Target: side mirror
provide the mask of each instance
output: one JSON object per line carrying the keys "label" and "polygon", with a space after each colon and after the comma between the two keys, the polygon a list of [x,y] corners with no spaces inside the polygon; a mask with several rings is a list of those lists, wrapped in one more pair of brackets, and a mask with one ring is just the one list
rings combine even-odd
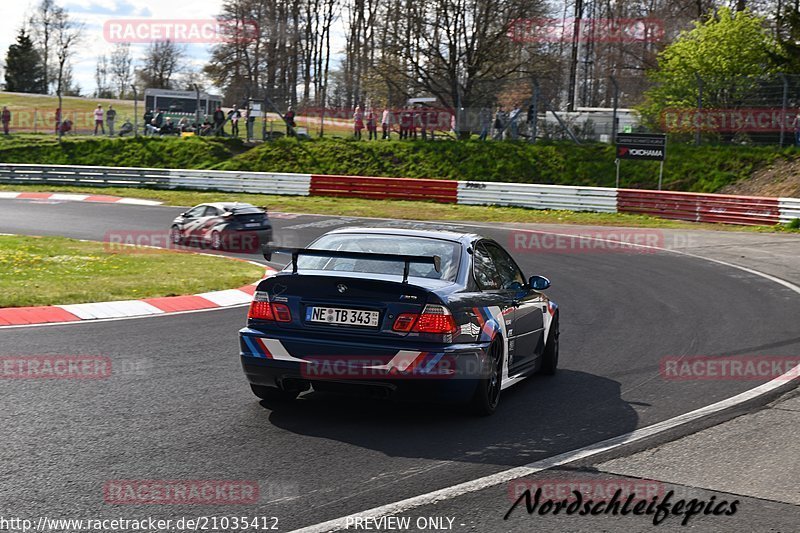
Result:
{"label": "side mirror", "polygon": [[188,212],[184,212],[179,215],[181,217],[186,217],[187,213]]}
{"label": "side mirror", "polygon": [[532,289],[539,291],[549,288],[551,284],[550,280],[545,277],[536,275],[529,278],[529,284]]}

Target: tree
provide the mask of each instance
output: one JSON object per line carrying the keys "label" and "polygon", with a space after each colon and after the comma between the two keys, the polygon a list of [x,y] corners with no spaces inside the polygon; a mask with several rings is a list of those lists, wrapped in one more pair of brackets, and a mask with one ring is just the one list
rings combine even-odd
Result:
{"label": "tree", "polygon": [[12,92],[35,93],[43,93],[45,89],[41,57],[35,48],[32,41],[23,28],[19,33],[15,44],[10,45],[6,57],[5,90]]}
{"label": "tree", "polygon": [[103,55],[99,56],[97,60],[95,75],[95,80],[96,84],[95,95],[98,98],[113,98],[113,93],[108,81],[110,68],[107,57],[104,53]]}
{"label": "tree", "polygon": [[63,9],[57,6],[54,0],[41,0],[37,7],[35,15],[30,18],[30,24],[34,40],[40,48],[43,68],[43,76],[44,88],[41,92],[46,93],[50,90],[50,86],[54,81],[51,74],[52,70],[51,63],[52,56],[51,49],[53,45],[54,32],[54,28]]}
{"label": "tree", "polygon": [[[54,22],[52,27],[53,33],[57,64],[57,81],[56,85],[59,104],[58,105],[59,109],[62,109],[62,95],[71,90],[71,69],[68,61],[74,52],[74,47],[79,41],[81,37],[83,29],[83,25],[72,20],[65,10],[58,8],[54,18]],[[61,130],[59,126],[59,141],[61,140]]]}
{"label": "tree", "polygon": [[696,22],[691,30],[682,32],[676,40],[658,55],[658,68],[649,74],[655,86],[645,93],[646,101],[640,108],[644,118],[652,125],[656,124],[663,110],[670,108],[695,108],[698,102],[698,76],[702,81],[702,103],[704,108],[735,108],[758,88],[758,81],[754,74],[765,75],[775,74],[779,69],[775,59],[779,51],[776,40],[765,26],[765,20],[746,10],[735,12],[722,7],[702,22]]}
{"label": "tree", "polygon": [[174,76],[185,69],[185,50],[170,40],[153,42],[147,49],[144,56],[142,69],[137,73],[141,84],[146,88],[172,89],[174,84]]}
{"label": "tree", "polygon": [[777,59],[782,68],[782,71],[787,74],[800,74],[800,9],[796,1],[794,6],[786,6],[784,12],[778,12],[778,39],[780,46],[780,55]]}
{"label": "tree", "polygon": [[114,48],[110,57],[110,71],[114,87],[117,95],[120,99],[124,98],[132,81],[133,72],[132,67],[133,62],[129,43],[118,43]]}

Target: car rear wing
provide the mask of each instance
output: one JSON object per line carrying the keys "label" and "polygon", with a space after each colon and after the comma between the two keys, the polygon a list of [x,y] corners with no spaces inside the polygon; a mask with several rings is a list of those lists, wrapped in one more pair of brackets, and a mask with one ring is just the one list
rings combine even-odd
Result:
{"label": "car rear wing", "polygon": [[358,252],[301,248],[289,248],[275,247],[267,244],[262,246],[262,252],[265,259],[270,262],[273,253],[287,254],[292,256],[292,273],[297,274],[297,260],[299,256],[321,257],[389,261],[404,262],[403,283],[408,283],[410,263],[432,264],[437,273],[441,273],[441,257],[437,255],[427,256],[363,252]]}

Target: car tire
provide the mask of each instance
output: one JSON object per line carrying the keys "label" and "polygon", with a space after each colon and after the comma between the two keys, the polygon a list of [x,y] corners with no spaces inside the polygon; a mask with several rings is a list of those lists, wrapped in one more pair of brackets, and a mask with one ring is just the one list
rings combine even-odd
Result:
{"label": "car tire", "polygon": [[502,383],[503,357],[503,347],[501,339],[498,336],[490,345],[488,354],[490,363],[490,375],[479,381],[470,404],[471,412],[477,416],[487,416],[492,415],[495,411],[499,402]]}
{"label": "car tire", "polygon": [[557,370],[559,354],[559,317],[557,313],[553,318],[553,323],[551,324],[542,358],[542,362],[540,367],[538,373],[542,375],[554,375]]}
{"label": "car tire", "polygon": [[179,227],[177,225],[173,225],[170,230],[170,239],[171,243],[175,245],[179,245],[183,243],[184,239]]}
{"label": "car tire", "polygon": [[273,387],[251,384],[250,385],[252,392],[259,398],[263,400],[274,401],[292,401],[299,395],[299,391],[287,391]]}
{"label": "car tire", "polygon": [[215,231],[210,234],[210,245],[212,249],[216,250],[220,250],[222,247],[222,238],[220,232]]}

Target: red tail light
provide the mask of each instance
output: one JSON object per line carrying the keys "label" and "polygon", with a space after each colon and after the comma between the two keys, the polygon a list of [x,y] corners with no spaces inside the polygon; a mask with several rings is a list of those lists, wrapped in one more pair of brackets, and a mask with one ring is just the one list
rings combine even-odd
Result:
{"label": "red tail light", "polygon": [[448,309],[444,306],[428,304],[424,309],[422,314],[404,313],[398,316],[393,326],[394,331],[407,332],[411,331],[424,333],[445,334],[452,334],[458,331],[454,318]]}
{"label": "red tail light", "polygon": [[271,321],[286,322],[291,322],[291,312],[287,305],[282,303],[272,303],[269,299],[268,293],[261,291],[255,291],[253,302],[251,302],[248,314],[248,319],[255,319]]}

